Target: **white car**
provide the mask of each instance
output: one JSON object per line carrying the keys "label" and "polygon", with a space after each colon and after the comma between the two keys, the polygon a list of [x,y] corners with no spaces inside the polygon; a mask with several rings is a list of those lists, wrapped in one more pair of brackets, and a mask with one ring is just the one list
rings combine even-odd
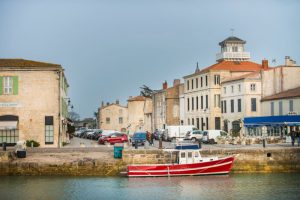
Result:
{"label": "white car", "polygon": [[186,135],[186,139],[191,140],[193,142],[197,141],[196,140],[200,141],[202,139],[203,135],[203,131],[198,130],[194,130],[192,131],[187,133]]}

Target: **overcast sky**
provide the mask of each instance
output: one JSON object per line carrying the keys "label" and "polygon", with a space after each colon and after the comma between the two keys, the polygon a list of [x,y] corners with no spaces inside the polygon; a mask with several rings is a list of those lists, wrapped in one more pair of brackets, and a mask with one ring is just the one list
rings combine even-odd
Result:
{"label": "overcast sky", "polygon": [[246,41],[246,50],[251,53],[252,61],[260,63],[263,58],[269,59],[271,64],[275,65],[271,60],[276,59],[276,65],[284,63],[284,58],[287,54],[300,63],[300,1],[258,0],[243,1],[239,0],[96,0],[29,0],[25,1],[17,0],[0,0],[0,58],[20,58],[61,64],[65,70],[70,87],[69,93],[74,109],[82,118],[91,117],[100,105],[101,101],[110,102],[119,99],[124,105],[129,96],[139,95],[139,87],[144,84],[153,89],[161,89],[163,80],[167,80],[170,86],[174,78],[181,78],[194,72],[197,61],[201,69],[215,63],[215,54],[221,51],[218,43],[231,35],[230,29],[234,28],[234,35]]}

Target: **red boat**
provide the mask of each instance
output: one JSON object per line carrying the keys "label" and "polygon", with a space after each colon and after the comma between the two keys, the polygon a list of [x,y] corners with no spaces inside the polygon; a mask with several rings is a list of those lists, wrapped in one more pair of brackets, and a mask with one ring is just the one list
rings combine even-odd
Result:
{"label": "red boat", "polygon": [[177,163],[163,164],[157,164],[135,165],[129,165],[127,168],[127,177],[148,177],[169,176],[181,176],[204,175],[228,174],[232,167],[234,160],[234,156],[230,156],[222,158],[214,157],[201,157],[199,150],[191,150],[186,149],[182,150],[175,150]]}

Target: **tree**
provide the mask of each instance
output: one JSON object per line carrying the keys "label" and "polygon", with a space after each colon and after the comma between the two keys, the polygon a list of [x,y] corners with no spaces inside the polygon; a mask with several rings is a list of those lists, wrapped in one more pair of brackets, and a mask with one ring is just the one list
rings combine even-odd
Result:
{"label": "tree", "polygon": [[69,113],[69,117],[73,122],[81,120],[80,119],[80,118],[79,114],[74,111],[70,111]]}
{"label": "tree", "polygon": [[144,86],[140,87],[141,91],[140,90],[140,95],[146,97],[151,97],[154,91],[147,86],[146,85],[142,85]]}

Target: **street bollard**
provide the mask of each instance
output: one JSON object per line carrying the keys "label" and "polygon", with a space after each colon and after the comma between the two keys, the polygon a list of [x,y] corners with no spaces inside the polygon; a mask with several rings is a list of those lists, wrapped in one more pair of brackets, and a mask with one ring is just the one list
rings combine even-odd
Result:
{"label": "street bollard", "polygon": [[265,143],[265,139],[263,139],[263,148],[265,148],[266,144]]}
{"label": "street bollard", "polygon": [[198,141],[199,145],[199,149],[203,148],[202,147],[201,144],[201,140]]}
{"label": "street bollard", "polygon": [[159,149],[162,149],[162,138],[160,136],[159,141]]}
{"label": "street bollard", "polygon": [[7,146],[6,142],[3,142],[2,147],[3,147],[3,151],[6,151],[6,146]]}

